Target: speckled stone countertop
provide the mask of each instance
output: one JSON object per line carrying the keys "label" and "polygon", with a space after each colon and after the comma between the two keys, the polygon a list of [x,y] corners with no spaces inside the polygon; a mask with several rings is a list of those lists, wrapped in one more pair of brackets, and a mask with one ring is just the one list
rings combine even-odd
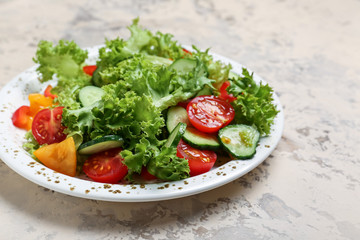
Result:
{"label": "speckled stone countertop", "polygon": [[360,239],[360,73],[360,0],[303,1],[289,0],[271,0],[265,1],[237,0],[210,1],[200,0],[168,1],[163,0],[121,1],[92,1],[76,0],[52,1],[0,0],[0,88],[6,84],[19,73],[33,65],[32,61],[38,41],[42,39],[56,41],[69,38],[84,47],[100,44],[105,38],[128,37],[127,27],[133,18],[140,16],[142,25],[154,31],[171,32],[179,42],[206,48],[242,63],[264,78],[275,90],[283,104],[285,116],[285,127],[282,139],[276,150],[258,167],[246,175],[224,186],[201,194],[174,200],[143,203],[117,203],[88,200],[69,196],[40,187],[17,174],[0,161],[0,239],[253,239]]}

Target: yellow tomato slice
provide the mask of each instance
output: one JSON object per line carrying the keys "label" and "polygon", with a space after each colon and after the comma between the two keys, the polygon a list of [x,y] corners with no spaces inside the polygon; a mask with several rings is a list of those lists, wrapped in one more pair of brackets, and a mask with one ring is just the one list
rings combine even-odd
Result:
{"label": "yellow tomato slice", "polygon": [[38,159],[42,163],[49,168],[60,173],[70,176],[74,177],[76,174],[76,150],[74,141],[72,137],[70,137],[59,143],[54,143],[40,148],[35,151],[34,154]]}
{"label": "yellow tomato slice", "polygon": [[41,110],[42,109],[51,107],[53,104],[53,99],[50,97],[46,97],[42,94],[39,94],[35,93],[33,94],[29,94],[28,99],[29,97],[30,105],[30,112],[32,116],[35,116],[37,112]]}

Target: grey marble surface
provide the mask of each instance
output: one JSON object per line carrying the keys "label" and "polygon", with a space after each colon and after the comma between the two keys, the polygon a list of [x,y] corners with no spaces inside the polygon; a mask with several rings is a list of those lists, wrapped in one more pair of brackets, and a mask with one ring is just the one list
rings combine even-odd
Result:
{"label": "grey marble surface", "polygon": [[360,239],[360,149],[360,13],[360,0],[303,1],[287,0],[238,0],[209,1],[199,0],[169,1],[162,0],[140,1],[79,1],[0,0],[0,88],[6,84],[19,73],[33,65],[32,59],[39,39],[49,40],[70,39],[85,47],[102,43],[105,38],[128,37],[127,27],[133,18],[140,16],[142,25],[154,31],[171,32],[179,42],[206,48],[242,63],[264,78],[275,90],[283,104],[285,115],[285,127],[282,140],[271,156],[252,172],[222,187],[200,194],[175,200],[145,203],[116,203],[88,200],[69,196],[43,188],[21,177],[0,161],[0,239],[259,239]]}

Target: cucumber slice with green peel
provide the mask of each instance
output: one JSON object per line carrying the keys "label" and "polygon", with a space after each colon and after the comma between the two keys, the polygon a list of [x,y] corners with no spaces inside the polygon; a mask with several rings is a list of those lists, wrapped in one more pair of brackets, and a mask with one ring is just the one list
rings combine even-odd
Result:
{"label": "cucumber slice with green peel", "polygon": [[187,112],[184,108],[179,106],[174,106],[176,107],[172,107],[168,110],[167,117],[167,128],[170,133],[179,122],[185,123],[187,126],[186,130],[182,138],[187,143],[193,147],[199,149],[217,150],[221,146],[218,139],[216,135],[204,133],[191,126],[190,122],[188,118]]}
{"label": "cucumber slice with green peel", "polygon": [[145,55],[144,59],[150,61],[152,64],[161,66],[162,65],[168,66],[172,64],[173,62],[173,61],[167,58],[160,57],[155,55]]}
{"label": "cucumber slice with green peel", "polygon": [[78,151],[80,154],[89,155],[100,152],[110,149],[118,147],[120,147],[123,145],[124,141],[122,137],[118,135],[108,135],[103,137],[92,140],[82,144],[79,146]]}
{"label": "cucumber slice with green peel", "polygon": [[83,106],[86,107],[91,105],[100,100],[104,94],[104,90],[98,87],[94,86],[84,86],[79,92],[79,99]]}
{"label": "cucumber slice with green peel", "polygon": [[229,125],[219,130],[218,138],[225,149],[227,151],[234,157],[240,159],[249,159],[253,157],[256,152],[256,148],[260,138],[260,134],[257,129],[251,126],[242,124],[237,124],[235,125]]}
{"label": "cucumber slice with green peel", "polygon": [[102,69],[102,67],[98,66],[95,71],[94,71],[91,79],[93,84],[96,86],[100,87],[104,85],[102,82],[101,75],[100,77],[100,72]]}
{"label": "cucumber slice with green peel", "polygon": [[185,123],[188,127],[190,125],[190,121],[189,121],[186,109],[180,106],[174,106],[169,109],[167,113],[167,120],[166,125],[169,132],[172,132],[173,130],[179,122]]}
{"label": "cucumber slice with green peel", "polygon": [[171,70],[175,69],[177,71],[181,73],[186,73],[190,72],[195,68],[197,64],[196,60],[187,58],[181,58],[176,60],[169,66],[169,70]]}
{"label": "cucumber slice with green peel", "polygon": [[183,140],[191,146],[197,149],[204,150],[215,150],[219,149],[221,145],[220,144],[218,140],[217,135],[206,133],[204,133],[200,131],[193,127],[187,127],[187,128],[183,137]]}
{"label": "cucumber slice with green peel", "polygon": [[181,122],[179,122],[175,128],[172,131],[169,136],[167,141],[166,142],[164,146],[167,147],[177,147],[186,130],[186,124]]}

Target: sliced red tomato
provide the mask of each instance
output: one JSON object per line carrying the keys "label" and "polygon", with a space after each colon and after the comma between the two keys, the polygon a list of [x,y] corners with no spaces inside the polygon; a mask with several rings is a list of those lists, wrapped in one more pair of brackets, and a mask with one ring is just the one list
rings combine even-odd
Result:
{"label": "sliced red tomato", "polygon": [[46,144],[58,143],[66,139],[66,134],[63,132],[65,128],[61,123],[62,117],[63,107],[57,107],[53,109],[44,109],[40,111],[35,115],[32,126],[32,131],[33,135],[40,145],[47,143]]}
{"label": "sliced red tomato", "polygon": [[187,144],[182,140],[181,139],[177,147],[177,155],[178,157],[187,159],[189,164],[190,170],[190,176],[194,176],[207,172],[212,168],[216,161],[217,157],[216,153],[212,151],[208,150],[199,150],[194,148]]}
{"label": "sliced red tomato", "polygon": [[191,100],[192,99],[187,99],[189,100],[183,101],[178,103],[177,105],[182,107],[186,109],[188,104]]}
{"label": "sliced red tomato", "polygon": [[86,65],[88,66],[84,66],[83,69],[84,72],[89,75],[92,76],[97,67],[96,65]]}
{"label": "sliced red tomato", "polygon": [[31,128],[33,118],[31,115],[29,106],[21,106],[13,113],[12,118],[13,125],[19,128],[25,129],[26,130],[30,130]]}
{"label": "sliced red tomato", "polygon": [[227,81],[223,83],[219,90],[220,90],[220,95],[219,97],[224,100],[230,103],[236,100],[236,97],[233,96],[233,94],[228,94],[228,93],[226,89],[230,86],[230,83],[231,82]]}
{"label": "sliced red tomato", "polygon": [[123,163],[124,159],[120,156],[121,148],[116,148],[107,150],[90,156],[85,162],[83,166],[83,170],[85,174],[93,180],[97,182],[108,183],[116,183],[120,181],[120,180],[124,178],[128,171],[127,166]]}
{"label": "sliced red tomato", "polygon": [[51,90],[54,88],[50,85],[48,85],[44,92],[44,96],[47,97],[49,97],[53,99],[57,98],[57,95],[51,93]]}
{"label": "sliced red tomato", "polygon": [[141,172],[140,177],[144,180],[149,181],[157,179],[157,177],[148,172],[147,168],[145,167],[143,167]]}
{"label": "sliced red tomato", "polygon": [[209,95],[204,96],[198,96],[191,100],[187,106],[187,111],[189,119],[192,125],[199,130],[204,132],[211,133],[217,132],[221,128],[229,124],[233,119],[235,115],[235,111],[233,107],[227,102],[215,96]]}

